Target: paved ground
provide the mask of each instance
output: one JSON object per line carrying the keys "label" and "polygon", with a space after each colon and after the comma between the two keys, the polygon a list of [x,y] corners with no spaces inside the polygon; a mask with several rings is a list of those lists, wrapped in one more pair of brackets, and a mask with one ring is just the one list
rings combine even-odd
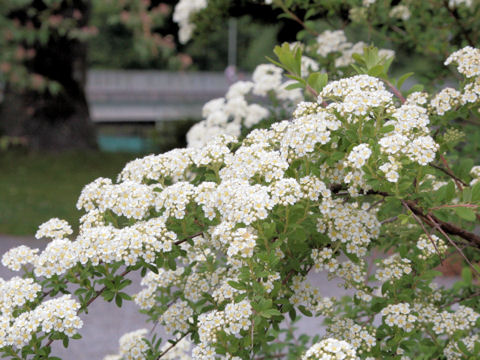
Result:
{"label": "paved ground", "polygon": [[[53,342],[52,355],[60,357],[65,360],[101,360],[105,355],[116,353],[118,348],[118,340],[120,336],[127,332],[143,328],[152,329],[152,323],[145,324],[147,317],[139,313],[134,303],[127,301],[121,309],[114,304],[99,299],[91,304],[88,314],[83,314],[84,326],[81,330],[82,340],[72,341],[68,349],[64,349],[60,342]],[[13,237],[0,235],[0,257],[6,251],[12,247],[23,244],[33,247],[44,248],[46,243],[29,237]],[[313,284],[319,287],[323,296],[342,296],[346,291],[337,286],[338,282],[328,281],[323,274],[317,274],[311,278]],[[314,333],[323,334],[324,330],[319,319],[304,318],[298,325],[298,333]],[[140,291],[140,274],[129,274],[129,278],[134,280],[127,292],[131,294]],[[0,277],[7,279],[16,274],[0,265]],[[454,282],[456,278],[443,278],[440,282],[446,285]],[[162,336],[160,327],[156,327],[155,332]]]}

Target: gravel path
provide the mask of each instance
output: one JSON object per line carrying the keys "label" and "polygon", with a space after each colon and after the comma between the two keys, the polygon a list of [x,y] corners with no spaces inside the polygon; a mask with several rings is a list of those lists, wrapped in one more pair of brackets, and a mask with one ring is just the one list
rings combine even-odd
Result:
{"label": "gravel path", "polygon": [[[118,340],[124,333],[143,328],[152,329],[152,323],[146,323],[147,316],[138,313],[138,307],[132,302],[124,302],[123,308],[119,308],[113,303],[108,303],[99,298],[89,306],[89,314],[82,314],[84,325],[81,330],[82,340],[71,340],[68,349],[64,349],[61,343],[57,341],[52,344],[52,356],[57,356],[65,360],[102,360],[106,354],[115,354],[118,350]],[[0,235],[0,256],[9,249],[23,244],[32,247],[45,248],[46,242],[27,237],[16,237]],[[316,274],[311,277],[312,284],[319,287],[322,295],[340,297],[346,294],[345,290],[338,287],[338,281],[328,281],[324,274]],[[321,335],[326,332],[319,319],[304,318],[297,324],[299,333],[316,333]],[[139,272],[126,276],[134,281],[126,290],[129,294],[133,294],[141,290]],[[8,279],[16,274],[0,265],[0,277]],[[438,282],[445,285],[451,285],[457,278],[443,278]],[[165,334],[161,331],[161,327],[156,327],[155,332],[166,340]]]}

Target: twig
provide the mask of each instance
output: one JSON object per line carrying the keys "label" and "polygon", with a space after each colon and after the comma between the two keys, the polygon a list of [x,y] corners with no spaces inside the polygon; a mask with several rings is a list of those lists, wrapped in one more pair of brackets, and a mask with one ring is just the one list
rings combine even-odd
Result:
{"label": "twig", "polygon": [[287,8],[283,2],[284,1],[278,1],[277,4],[281,7],[284,12],[290,16],[292,20],[293,20],[299,24],[308,32],[315,37],[319,35],[319,33],[312,29],[308,27],[307,26],[304,21],[301,20],[297,15]]}
{"label": "twig", "polygon": [[[107,287],[105,286],[97,291],[96,290],[95,296],[90,299],[86,304],[85,307],[87,307],[92,303],[105,291]],[[175,245],[178,245],[186,241],[202,234],[204,233],[202,232],[198,232],[200,233],[197,233],[175,242]],[[128,274],[128,273],[132,270],[128,269],[119,275],[122,277]],[[54,339],[50,339],[46,344],[45,347],[49,346],[53,343]],[[170,349],[170,348],[160,355],[160,357]],[[187,333],[178,340],[180,340],[185,336],[189,333]]]}
{"label": "twig", "polygon": [[430,210],[435,210],[447,208],[456,208],[460,207],[469,208],[475,208],[480,207],[480,205],[470,204],[445,204],[447,205],[443,205],[430,208]]}
{"label": "twig", "polygon": [[379,200],[370,205],[368,209],[366,210],[368,211],[372,210],[375,207],[380,204],[384,202],[385,201],[383,198]]}
{"label": "twig", "polygon": [[381,225],[392,222],[396,221],[398,218],[398,216],[395,216],[384,220],[380,222]]}
{"label": "twig", "polygon": [[469,265],[476,274],[480,277],[480,274],[473,265],[463,252],[448,235],[443,230],[437,223],[430,215],[426,215],[428,219],[433,222],[434,226],[442,233],[455,248],[461,255]]}
{"label": "twig", "polygon": [[203,234],[203,232],[198,232],[198,233],[191,235],[183,239],[179,240],[174,243],[175,245],[179,245],[187,241]]}
{"label": "twig", "polygon": [[463,26],[457,13],[449,7],[449,2],[446,0],[443,1],[445,7],[448,11],[450,15],[454,20],[460,29],[465,38],[471,47],[476,47],[475,43],[473,41],[470,37],[469,31]]}
{"label": "twig", "polygon": [[[450,171],[452,170],[448,170],[442,167],[431,163],[430,166],[439,170],[443,172],[452,178],[455,182],[459,181],[462,185],[467,186],[469,185],[463,181],[463,180],[459,178]],[[458,188],[458,185],[457,186]]]}
{"label": "twig", "polygon": [[405,103],[406,99],[405,98],[402,94],[399,89],[398,89],[391,83],[387,80],[386,79],[382,79],[385,83],[390,89],[395,96],[402,102],[400,103]]}
{"label": "twig", "polygon": [[[463,191],[463,188],[459,180],[461,179],[457,179],[454,175],[448,164],[448,163],[444,156],[441,153],[440,158],[444,165],[450,174],[449,175],[453,177],[455,182],[457,186],[460,191]],[[467,185],[465,184],[464,184],[465,186]]]}
{"label": "twig", "polygon": [[426,223],[430,226],[434,228],[436,222],[441,229],[451,235],[456,235],[468,241],[470,245],[480,248],[480,236],[468,231],[461,228],[455,225],[441,220],[430,214],[425,215],[421,209],[416,206],[415,202],[409,200],[404,201],[414,213],[418,216]]}
{"label": "twig", "polygon": [[167,353],[173,348],[184,338],[191,332],[189,331],[183,335],[175,342],[164,351],[157,357],[157,360],[164,356]]}
{"label": "twig", "polygon": [[468,299],[474,298],[478,296],[480,296],[480,291],[477,291],[464,298],[457,298],[453,300],[449,303],[444,305],[443,307],[447,307],[452,305],[461,301],[470,300]]}
{"label": "twig", "polygon": [[[105,285],[104,287],[100,289],[96,292],[94,297],[93,297],[86,303],[85,307],[87,307],[92,303],[105,291],[107,287]],[[129,273],[132,270],[128,269],[121,274],[119,275],[122,277]],[[45,347],[47,347],[51,345],[53,343],[54,339],[51,339],[46,343]]]}
{"label": "twig", "polygon": [[432,238],[430,234],[427,230],[423,224],[423,223],[407,204],[406,202],[402,201],[402,204],[411,212],[415,219],[420,225],[430,241],[434,247],[441,261],[442,266],[443,264],[444,259],[443,259],[442,255],[438,249],[436,244],[434,240]]}

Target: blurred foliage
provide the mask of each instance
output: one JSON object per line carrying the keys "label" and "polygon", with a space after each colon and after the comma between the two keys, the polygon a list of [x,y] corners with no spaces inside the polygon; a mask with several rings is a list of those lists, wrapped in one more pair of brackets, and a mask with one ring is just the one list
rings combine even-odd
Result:
{"label": "blurred foliage", "polygon": [[[175,50],[175,45],[170,36],[163,36],[155,30],[162,27],[171,10],[164,2],[135,0],[2,0],[0,10],[0,79],[21,89],[26,88],[54,93],[60,91],[60,85],[36,68],[35,59],[41,50],[62,39],[66,42],[84,42],[95,37],[99,32],[98,25],[102,25],[101,31],[105,31],[103,24],[122,27],[130,34],[132,46],[140,59],[157,58],[164,53],[165,58],[179,56]],[[99,46],[100,51],[115,45],[121,46],[126,44],[108,37]],[[59,56],[83,56],[79,54],[55,54]],[[95,21],[91,22],[92,11]]]}

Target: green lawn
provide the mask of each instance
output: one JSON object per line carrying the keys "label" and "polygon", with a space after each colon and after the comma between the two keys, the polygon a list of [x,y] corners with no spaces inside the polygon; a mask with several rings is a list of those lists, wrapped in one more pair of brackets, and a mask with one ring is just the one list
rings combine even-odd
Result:
{"label": "green lawn", "polygon": [[28,154],[9,151],[11,152],[0,152],[0,233],[14,235],[33,235],[41,223],[53,217],[63,218],[76,228],[78,224],[78,220],[82,213],[76,209],[75,204],[82,189],[86,184],[99,177],[115,178],[127,162],[139,156],[138,155],[94,152],[67,152],[59,154]]}

